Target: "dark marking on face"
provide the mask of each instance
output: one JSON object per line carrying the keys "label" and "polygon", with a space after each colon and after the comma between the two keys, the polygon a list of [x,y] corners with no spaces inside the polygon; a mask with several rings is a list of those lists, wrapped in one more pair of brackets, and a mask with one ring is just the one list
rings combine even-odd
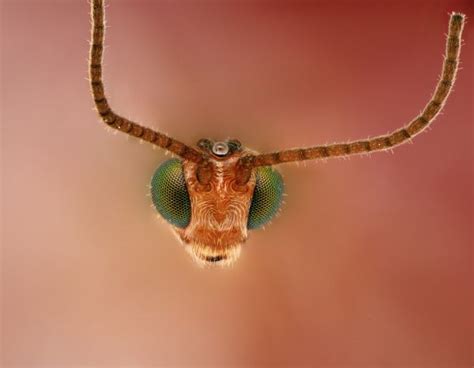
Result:
{"label": "dark marking on face", "polygon": [[216,263],[225,259],[226,259],[226,257],[222,255],[218,255],[216,256],[208,256],[203,259],[207,262],[213,263]]}

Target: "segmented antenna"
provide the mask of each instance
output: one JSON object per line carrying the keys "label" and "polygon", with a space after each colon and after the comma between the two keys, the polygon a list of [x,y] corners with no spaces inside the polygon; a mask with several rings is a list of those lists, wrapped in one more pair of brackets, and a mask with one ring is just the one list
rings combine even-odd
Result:
{"label": "segmented antenna", "polygon": [[105,29],[104,8],[104,0],[91,0],[91,6],[92,28],[92,39],[90,48],[89,69],[90,85],[96,108],[103,122],[108,126],[163,148],[185,159],[199,164],[203,159],[203,155],[193,148],[164,134],[155,131],[125,118],[114,112],[110,107],[104,92],[104,86],[102,78],[102,67],[103,45]]}
{"label": "segmented antenna", "polygon": [[445,59],[443,65],[442,74],[432,97],[420,115],[413,120],[407,125],[389,134],[372,138],[373,139],[355,141],[348,143],[343,143],[285,150],[272,153],[245,156],[241,159],[240,166],[249,170],[254,167],[275,165],[283,163],[347,156],[390,149],[406,142],[428,127],[442,109],[454,83],[459,64],[459,57],[461,45],[461,35],[464,25],[465,15],[453,12],[450,17],[449,32],[447,38]]}

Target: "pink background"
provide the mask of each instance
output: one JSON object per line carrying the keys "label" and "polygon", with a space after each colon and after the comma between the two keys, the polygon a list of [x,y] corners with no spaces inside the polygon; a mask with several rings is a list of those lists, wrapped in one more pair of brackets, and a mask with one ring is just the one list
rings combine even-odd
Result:
{"label": "pink background", "polygon": [[440,72],[450,10],[464,11],[471,19],[464,34],[463,71],[444,111],[429,132],[391,153],[281,167],[288,196],[281,214],[266,231],[253,231],[233,269],[199,269],[151,207],[146,187],[154,170],[167,156],[147,145],[106,131],[95,114],[86,79],[89,30],[88,1],[3,1],[1,98],[2,106],[2,366],[192,366],[199,365],[266,366],[423,366],[468,367],[472,361],[473,228],[473,3],[469,1],[109,1],[105,78],[112,105],[123,115],[153,126],[190,144],[203,137],[238,138],[249,147],[262,151],[362,138],[391,131],[415,117],[428,101]]}

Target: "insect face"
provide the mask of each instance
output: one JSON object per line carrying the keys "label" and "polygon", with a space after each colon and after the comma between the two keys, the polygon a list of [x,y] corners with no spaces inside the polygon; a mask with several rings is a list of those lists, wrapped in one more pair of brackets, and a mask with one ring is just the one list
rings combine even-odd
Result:
{"label": "insect face", "polygon": [[151,187],[152,199],[155,207],[162,217],[172,225],[174,230],[185,245],[186,249],[198,263],[227,265],[234,262],[240,254],[241,244],[248,238],[248,230],[260,228],[271,220],[278,211],[281,204],[283,192],[283,183],[280,173],[269,167],[253,169],[247,182],[241,185],[238,179],[239,172],[237,164],[242,155],[246,153],[242,151],[239,144],[231,142],[214,142],[201,140],[198,144],[213,154],[204,165],[184,160],[172,159],[165,162],[157,169],[152,178]]}
{"label": "insect face", "polygon": [[242,243],[247,239],[248,230],[263,227],[277,212],[281,203],[283,191],[283,180],[273,166],[285,163],[350,156],[390,150],[411,140],[431,124],[441,111],[454,84],[460,60],[461,36],[465,21],[465,15],[455,12],[451,13],[441,77],[429,102],[419,114],[406,124],[385,135],[355,141],[281,150],[262,154],[243,149],[239,141],[231,140],[215,142],[209,139],[201,139],[194,147],[121,116],[112,109],[106,97],[102,74],[102,64],[105,23],[104,12],[104,0],[91,0],[92,28],[89,69],[90,86],[97,111],[103,122],[108,126],[164,149],[180,157],[163,163],[156,171],[152,178],[151,187],[153,203],[163,218],[170,223],[188,250],[198,262],[205,264],[229,264],[239,256]]}

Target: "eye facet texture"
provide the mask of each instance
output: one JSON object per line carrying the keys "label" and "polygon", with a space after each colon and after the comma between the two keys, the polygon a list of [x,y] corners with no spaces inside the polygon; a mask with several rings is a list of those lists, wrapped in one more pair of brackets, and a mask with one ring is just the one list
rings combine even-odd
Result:
{"label": "eye facet texture", "polygon": [[173,225],[180,228],[186,228],[190,222],[191,216],[191,205],[188,191],[186,185],[181,161],[177,159],[170,159],[158,167],[153,176],[151,182],[151,195],[153,203],[156,209],[164,219]]}
{"label": "eye facet texture", "polygon": [[276,214],[281,206],[284,189],[283,180],[279,172],[270,167],[263,167],[256,169],[256,184],[249,212],[247,228],[251,230],[259,228],[269,222]]}

